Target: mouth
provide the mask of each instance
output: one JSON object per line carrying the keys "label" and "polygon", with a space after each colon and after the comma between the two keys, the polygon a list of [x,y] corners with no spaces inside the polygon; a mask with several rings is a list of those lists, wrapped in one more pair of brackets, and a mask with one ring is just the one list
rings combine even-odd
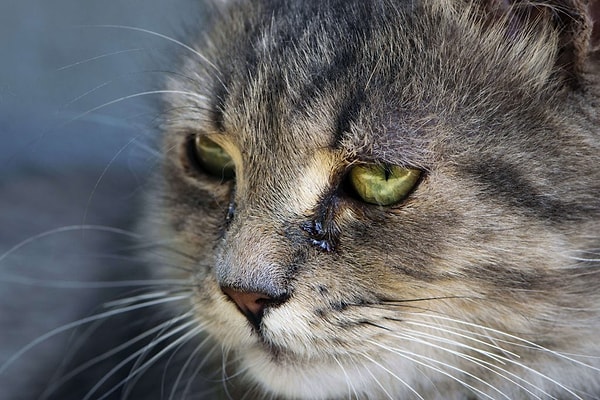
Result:
{"label": "mouth", "polygon": [[302,358],[300,355],[293,351],[293,347],[290,347],[289,342],[287,345],[269,329],[268,325],[263,322],[256,324],[250,323],[252,335],[255,341],[255,351],[260,352],[263,358],[267,361],[276,365],[281,365],[285,363],[293,363]]}

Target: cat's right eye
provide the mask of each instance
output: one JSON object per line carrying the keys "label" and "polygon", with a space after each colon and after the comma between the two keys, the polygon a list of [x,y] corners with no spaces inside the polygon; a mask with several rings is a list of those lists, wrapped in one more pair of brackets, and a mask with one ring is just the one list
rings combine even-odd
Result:
{"label": "cat's right eye", "polygon": [[398,203],[403,200],[409,195],[419,182],[421,175],[421,171],[417,169],[384,164],[366,164],[353,166],[348,176],[350,184],[358,196],[366,203],[383,206],[390,206]]}
{"label": "cat's right eye", "polygon": [[218,144],[212,140],[202,135],[196,135],[193,143],[195,156],[198,162],[204,171],[220,179],[232,179],[235,175],[235,165],[233,160],[229,154]]}

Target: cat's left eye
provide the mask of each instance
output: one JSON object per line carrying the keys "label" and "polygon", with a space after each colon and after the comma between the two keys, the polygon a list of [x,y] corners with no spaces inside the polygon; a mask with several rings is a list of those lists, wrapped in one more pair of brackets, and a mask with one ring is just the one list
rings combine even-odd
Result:
{"label": "cat's left eye", "polygon": [[199,163],[204,170],[214,176],[223,179],[232,179],[235,175],[235,165],[233,160],[229,154],[218,144],[212,140],[202,135],[196,135],[194,142],[195,154]]}
{"label": "cat's left eye", "polygon": [[366,203],[384,206],[388,206],[396,204],[403,200],[411,193],[418,183],[421,175],[421,171],[417,169],[385,164],[361,164],[352,167],[348,176],[349,183],[357,195]]}

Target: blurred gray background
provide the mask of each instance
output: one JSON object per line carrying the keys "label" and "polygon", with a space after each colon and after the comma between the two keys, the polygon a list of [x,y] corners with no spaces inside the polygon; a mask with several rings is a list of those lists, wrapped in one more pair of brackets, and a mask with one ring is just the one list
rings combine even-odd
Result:
{"label": "blurred gray background", "polygon": [[176,45],[153,35],[132,30],[104,27],[100,25],[120,25],[151,30],[162,34],[179,36],[184,25],[188,28],[201,23],[198,0],[1,0],[0,8],[0,179],[9,172],[24,165],[40,165],[46,168],[58,168],[65,165],[94,164],[105,164],[116,156],[115,162],[139,163],[141,155],[130,149],[136,147],[131,141],[137,137],[141,139],[147,134],[148,124],[153,122],[151,103],[157,96],[143,96],[116,102],[106,106],[101,105],[140,92],[155,89],[164,75],[160,72],[174,68],[168,56]]}
{"label": "blurred gray background", "polygon": [[178,46],[158,36],[123,27],[139,28],[178,38],[186,31],[194,31],[203,24],[200,0],[0,0],[0,400],[37,398],[65,358],[75,331],[70,329],[41,341],[21,355],[19,351],[46,333],[91,314],[125,288],[105,282],[147,278],[147,272],[128,251],[132,245],[127,235],[100,229],[77,228],[81,225],[97,225],[129,231],[134,226],[146,180],[158,166],[156,148],[157,96],[138,94],[158,89],[168,72],[174,70]]}

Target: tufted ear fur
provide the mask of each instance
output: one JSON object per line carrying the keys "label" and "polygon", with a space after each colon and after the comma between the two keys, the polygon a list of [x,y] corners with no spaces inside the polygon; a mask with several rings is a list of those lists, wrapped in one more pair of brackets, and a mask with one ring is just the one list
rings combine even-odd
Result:
{"label": "tufted ear fur", "polygon": [[506,31],[509,38],[524,31],[546,29],[553,30],[558,36],[558,45],[556,63],[558,69],[567,82],[575,86],[580,83],[581,75],[593,53],[597,53],[600,49],[600,0],[482,0],[487,15],[488,23],[502,21],[506,24]]}

